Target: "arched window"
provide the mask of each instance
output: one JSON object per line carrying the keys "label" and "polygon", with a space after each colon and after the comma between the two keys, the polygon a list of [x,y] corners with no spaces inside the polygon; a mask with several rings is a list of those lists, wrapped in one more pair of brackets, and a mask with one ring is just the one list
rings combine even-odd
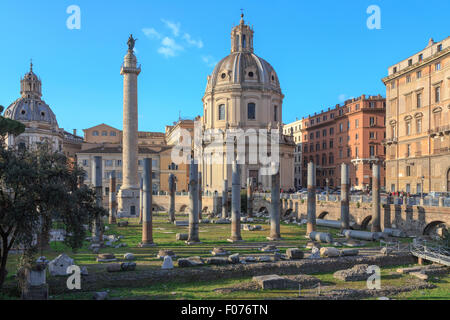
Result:
{"label": "arched window", "polygon": [[225,106],[226,105],[222,104],[218,106],[218,120],[225,120]]}
{"label": "arched window", "polygon": [[243,35],[242,38],[242,48],[245,49],[246,47],[246,35]]}
{"label": "arched window", "polygon": [[274,121],[278,121],[278,116],[277,118],[278,112],[278,107],[276,104],[274,107]]}
{"label": "arched window", "polygon": [[248,119],[251,120],[256,120],[256,107],[255,103],[249,103],[248,106]]}
{"label": "arched window", "polygon": [[93,131],[92,135],[95,136],[99,136],[99,132],[97,131]]}

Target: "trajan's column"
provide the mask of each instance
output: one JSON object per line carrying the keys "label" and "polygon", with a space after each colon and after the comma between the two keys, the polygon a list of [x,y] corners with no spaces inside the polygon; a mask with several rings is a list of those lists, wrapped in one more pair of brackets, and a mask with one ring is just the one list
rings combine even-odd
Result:
{"label": "trajan's column", "polygon": [[124,58],[123,64],[121,68],[121,73],[124,77],[123,88],[123,152],[122,157],[123,161],[123,183],[118,194],[118,216],[121,217],[135,216],[139,215],[139,194],[138,171],[138,128],[137,93],[137,78],[141,71],[140,66],[137,66],[137,59],[133,52],[134,46],[136,41],[131,34],[128,40],[128,51]]}

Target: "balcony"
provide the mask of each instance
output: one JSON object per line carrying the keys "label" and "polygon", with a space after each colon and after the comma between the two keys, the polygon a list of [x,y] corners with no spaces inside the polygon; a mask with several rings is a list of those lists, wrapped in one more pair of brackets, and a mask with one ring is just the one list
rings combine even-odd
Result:
{"label": "balcony", "polygon": [[388,146],[393,144],[397,144],[398,143],[398,139],[395,137],[391,138],[383,139],[382,142],[383,145],[388,145]]}
{"label": "balcony", "polygon": [[450,153],[450,147],[445,147],[443,148],[434,149],[433,151],[433,154],[445,154]]}
{"label": "balcony", "polygon": [[439,136],[449,135],[450,133],[450,125],[444,125],[446,126],[441,126],[428,130],[428,133],[432,139],[433,138]]}

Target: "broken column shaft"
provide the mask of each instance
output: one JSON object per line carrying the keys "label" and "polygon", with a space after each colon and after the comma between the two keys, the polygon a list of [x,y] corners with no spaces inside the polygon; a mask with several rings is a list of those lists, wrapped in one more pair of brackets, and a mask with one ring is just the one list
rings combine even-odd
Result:
{"label": "broken column shaft", "polygon": [[280,173],[278,168],[276,173],[271,176],[271,199],[270,222],[270,234],[267,240],[276,240],[280,239],[280,181]]}
{"label": "broken column shaft", "polygon": [[[94,156],[94,166],[93,179],[92,183],[95,189],[96,195],[96,207],[102,207],[102,195],[103,191],[102,184],[102,157],[98,156]],[[102,217],[98,215],[95,218],[93,226],[93,242],[102,244],[103,240],[103,234]]]}
{"label": "broken column shaft", "polygon": [[142,232],[142,238],[141,247],[145,247],[154,246],[152,232],[152,158],[144,158],[143,163],[143,173],[142,196],[142,207],[143,211],[142,215],[143,219]]}
{"label": "broken column shaft", "polygon": [[109,224],[116,224],[117,206],[116,185],[116,179],[115,170],[113,170],[110,175],[109,186]]}
{"label": "broken column shaft", "polygon": [[198,184],[198,164],[195,163],[193,158],[190,165],[189,182],[189,196],[190,202],[189,225],[189,233],[187,243],[193,243],[200,242],[199,237],[199,215],[198,217],[199,210],[198,195],[199,197]]}
{"label": "broken column shaft", "polygon": [[169,185],[169,195],[170,199],[169,210],[169,219],[172,224],[175,220],[175,201],[176,183],[176,179],[174,174],[170,174],[168,183]]}
{"label": "broken column shaft", "polygon": [[202,218],[202,174],[200,171],[198,174],[198,215],[200,221]]}
{"label": "broken column shaft", "polygon": [[228,240],[232,242],[242,240],[241,233],[240,221],[241,211],[241,198],[240,194],[241,188],[240,174],[240,170],[239,166],[235,160],[232,165],[232,197],[231,220],[231,238]]}
{"label": "broken column shaft", "polygon": [[342,230],[347,229],[349,229],[349,168],[348,164],[342,163],[341,168],[341,228]]}
{"label": "broken column shaft", "polygon": [[248,217],[252,217],[253,213],[253,188],[252,190],[253,185],[252,184],[253,180],[252,178],[248,178],[247,181],[247,213]]}
{"label": "broken column shaft", "polygon": [[315,166],[313,162],[308,162],[307,183],[307,236],[311,232],[315,231],[316,221],[316,177]]}
{"label": "broken column shaft", "polygon": [[222,219],[223,219],[227,218],[228,212],[228,181],[226,178],[223,182],[222,201]]}
{"label": "broken column shaft", "polygon": [[380,166],[378,163],[374,163],[372,168],[373,172],[372,187],[372,213],[373,221],[371,229],[372,232],[381,232],[381,227],[380,222],[381,218],[380,197]]}

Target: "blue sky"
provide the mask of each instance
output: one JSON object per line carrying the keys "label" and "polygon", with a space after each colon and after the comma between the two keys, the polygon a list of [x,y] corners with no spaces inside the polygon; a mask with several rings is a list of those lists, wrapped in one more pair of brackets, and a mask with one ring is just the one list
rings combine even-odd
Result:
{"label": "blue sky", "polygon": [[[437,41],[449,36],[449,19],[450,5],[448,0],[406,1],[397,0],[297,1],[236,0],[221,1],[185,0],[167,1],[139,0],[115,1],[91,0],[20,0],[1,0],[0,5],[0,104],[6,107],[19,97],[19,81],[21,76],[28,71],[30,58],[34,59],[34,70],[43,80],[43,97],[56,114],[60,126],[67,130],[88,128],[101,122],[122,129],[122,80],[120,66],[127,49],[126,42],[130,32],[138,39],[136,45],[138,61],[143,65],[139,80],[139,129],[147,131],[164,131],[164,126],[177,120],[180,113],[183,118],[200,115],[207,75],[212,72],[214,63],[230,53],[230,33],[232,26],[239,23],[240,9],[244,8],[245,20],[254,26],[255,34],[254,45],[256,54],[271,63],[277,72],[285,95],[282,118],[285,123],[335,105],[345,99],[363,94],[386,94],[381,79],[387,72],[387,67],[424,48],[431,36]],[[366,25],[368,5],[379,5],[381,12],[381,30],[369,30]],[[65,24],[70,15],[66,11],[70,5],[78,5],[81,11],[81,30],[69,30]]]}

